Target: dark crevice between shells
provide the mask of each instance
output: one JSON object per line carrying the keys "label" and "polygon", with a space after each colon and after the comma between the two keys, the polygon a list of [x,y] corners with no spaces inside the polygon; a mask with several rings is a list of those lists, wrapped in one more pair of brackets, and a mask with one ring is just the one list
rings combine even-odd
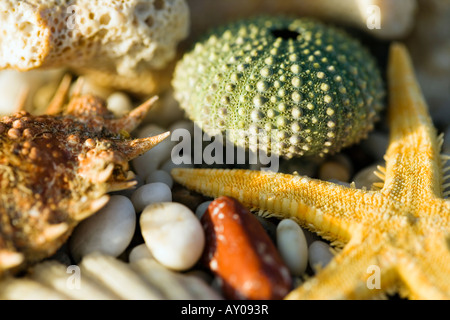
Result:
{"label": "dark crevice between shells", "polygon": [[290,30],[288,29],[274,29],[276,30],[271,30],[272,35],[276,38],[281,38],[284,40],[292,39],[295,41],[300,34],[299,32]]}

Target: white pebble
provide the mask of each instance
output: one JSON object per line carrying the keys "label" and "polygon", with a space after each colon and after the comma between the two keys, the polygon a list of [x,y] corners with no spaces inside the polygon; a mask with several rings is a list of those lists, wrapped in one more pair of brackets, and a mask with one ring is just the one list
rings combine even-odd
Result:
{"label": "white pebble", "polygon": [[107,108],[112,112],[113,112],[116,117],[120,117],[124,115],[132,110],[132,104],[130,99],[129,96],[124,93],[120,92],[114,92],[108,97],[106,101],[107,103]]}
{"label": "white pebble", "polygon": [[143,244],[138,245],[135,247],[130,251],[128,261],[131,263],[141,259],[152,259],[154,258],[151,252],[145,243],[141,243]]}
{"label": "white pebble", "polygon": [[131,242],[136,226],[136,216],[134,208],[131,202],[127,197],[120,195],[113,195],[105,206],[91,217],[80,223],[75,230],[70,240],[70,251],[73,258],[78,261],[84,256],[92,252],[96,251],[116,257],[122,253]]}
{"label": "white pebble", "polygon": [[[176,142],[172,142],[170,137],[167,138],[139,157],[132,160],[133,167],[138,175],[145,177],[153,171],[157,170],[159,166],[171,156],[171,151]],[[155,136],[168,131],[165,129],[160,127],[152,124],[146,126],[138,132],[138,138],[142,138]]]}
{"label": "white pebble", "polygon": [[314,241],[309,248],[309,263],[312,269],[316,272],[321,269],[323,269],[331,260],[334,256],[329,245],[322,241]]}
{"label": "white pebble", "polygon": [[194,134],[194,124],[192,121],[188,120],[181,120],[176,122],[169,127],[169,131],[173,132],[174,131],[178,129],[184,129],[188,131],[190,134],[192,138]]}
{"label": "white pebble", "polygon": [[146,206],[154,203],[163,202],[172,202],[172,193],[170,188],[165,183],[159,182],[154,183],[146,184],[140,187],[134,191],[131,197],[132,202],[136,211],[137,212],[141,212]]}
{"label": "white pebble", "polygon": [[200,220],[206,211],[208,207],[212,201],[206,201],[197,206],[195,213],[195,214],[198,218]]}
{"label": "white pebble", "polygon": [[184,113],[182,107],[181,109],[178,102],[173,96],[173,90],[167,90],[159,95],[160,98],[150,110],[147,115],[145,119],[146,121],[158,124],[159,125],[165,127],[175,122],[184,118]]}
{"label": "white pebble", "polygon": [[168,188],[172,188],[173,184],[173,180],[170,174],[165,171],[161,170],[157,170],[152,172],[147,176],[146,181],[147,184],[152,183],[159,182],[167,184],[170,187]]}
{"label": "white pebble", "polygon": [[140,225],[143,237],[147,246],[151,251],[156,260],[166,267],[176,270],[186,270],[192,267],[200,258],[204,248],[205,242],[204,231],[199,221],[191,210],[180,203],[167,202],[154,204],[146,207],[140,218]]}
{"label": "white pebble", "polygon": [[307,267],[308,257],[308,249],[306,239],[300,226],[296,222],[291,219],[284,219],[278,224],[276,232],[277,236],[277,247],[282,258],[288,268],[293,275],[300,275],[304,273]]}

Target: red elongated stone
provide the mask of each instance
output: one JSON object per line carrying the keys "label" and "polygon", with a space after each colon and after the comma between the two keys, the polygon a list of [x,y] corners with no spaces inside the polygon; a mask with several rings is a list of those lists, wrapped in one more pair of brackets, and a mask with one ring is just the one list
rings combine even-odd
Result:
{"label": "red elongated stone", "polygon": [[205,233],[206,246],[201,260],[222,280],[222,289],[225,297],[229,299],[281,299],[291,290],[291,278],[288,270],[271,240],[259,222],[247,208],[234,198],[222,196],[211,203],[203,216],[201,220]]}

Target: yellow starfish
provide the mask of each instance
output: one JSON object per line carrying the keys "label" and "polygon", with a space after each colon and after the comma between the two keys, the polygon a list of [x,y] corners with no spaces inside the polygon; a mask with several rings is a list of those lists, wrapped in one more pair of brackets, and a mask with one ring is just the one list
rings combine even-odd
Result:
{"label": "yellow starfish", "polygon": [[246,170],[202,169],[173,169],[172,174],[176,181],[208,196],[226,195],[235,197],[247,206],[270,212],[276,216],[295,219],[301,225],[317,232],[325,238],[346,244],[343,248],[324,269],[288,295],[286,299],[365,299],[396,291],[402,296],[415,299],[450,299],[450,201],[443,199],[444,179],[443,164],[447,159],[442,158],[439,152],[443,137],[438,138],[416,79],[407,49],[402,44],[396,43],[391,45],[388,70],[389,90],[389,119],[391,131],[390,144],[385,156],[386,168],[379,167],[385,179],[379,190],[360,190],[306,177]]}

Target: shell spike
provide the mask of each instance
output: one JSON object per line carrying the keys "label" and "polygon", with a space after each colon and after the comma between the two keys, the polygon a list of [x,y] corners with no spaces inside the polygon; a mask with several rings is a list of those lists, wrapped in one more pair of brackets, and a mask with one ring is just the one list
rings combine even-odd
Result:
{"label": "shell spike", "polygon": [[133,181],[112,182],[108,182],[107,187],[107,192],[112,192],[124,190],[129,189],[137,185],[137,181],[135,180],[131,180]]}
{"label": "shell spike", "polygon": [[154,96],[147,100],[139,106],[134,109],[119,119],[112,120],[108,123],[108,127],[111,131],[118,132],[122,131],[131,132],[138,127],[150,109],[159,98],[158,96]]}
{"label": "shell spike", "polygon": [[62,223],[51,225],[44,230],[43,234],[45,241],[49,241],[47,242],[53,241],[58,238],[62,236],[64,234],[69,230],[69,226],[67,223],[63,222]]}
{"label": "shell spike", "polygon": [[78,77],[75,83],[74,88],[72,92],[71,99],[76,98],[81,96],[82,90],[85,82],[85,78],[80,76],[81,77]]}
{"label": "shell spike", "polygon": [[4,249],[0,250],[0,272],[2,268],[3,269],[7,269],[15,267],[21,264],[24,260],[24,255],[21,253]]}
{"label": "shell spike", "polygon": [[385,181],[385,174],[381,172],[378,171],[374,171],[373,174],[380,179],[380,180]]}
{"label": "shell spike", "polygon": [[73,217],[73,219],[77,221],[81,221],[87,218],[98,211],[99,210],[106,205],[110,198],[109,195],[105,195],[91,202],[88,206],[84,208]]}
{"label": "shell spike", "polygon": [[53,115],[58,113],[62,111],[64,103],[64,101],[70,88],[72,78],[70,74],[65,74],[58,88],[57,89],[55,94],[48,106],[46,110],[46,114]]}
{"label": "shell spike", "polygon": [[27,84],[20,92],[17,100],[14,109],[15,112],[19,112],[25,110],[26,102],[28,98],[30,90],[29,86]]}
{"label": "shell spike", "polygon": [[151,149],[170,135],[170,131],[167,132],[163,133],[156,136],[138,139],[133,140],[121,143],[121,144],[117,146],[121,149],[125,156],[127,161],[131,160],[143,154]]}

